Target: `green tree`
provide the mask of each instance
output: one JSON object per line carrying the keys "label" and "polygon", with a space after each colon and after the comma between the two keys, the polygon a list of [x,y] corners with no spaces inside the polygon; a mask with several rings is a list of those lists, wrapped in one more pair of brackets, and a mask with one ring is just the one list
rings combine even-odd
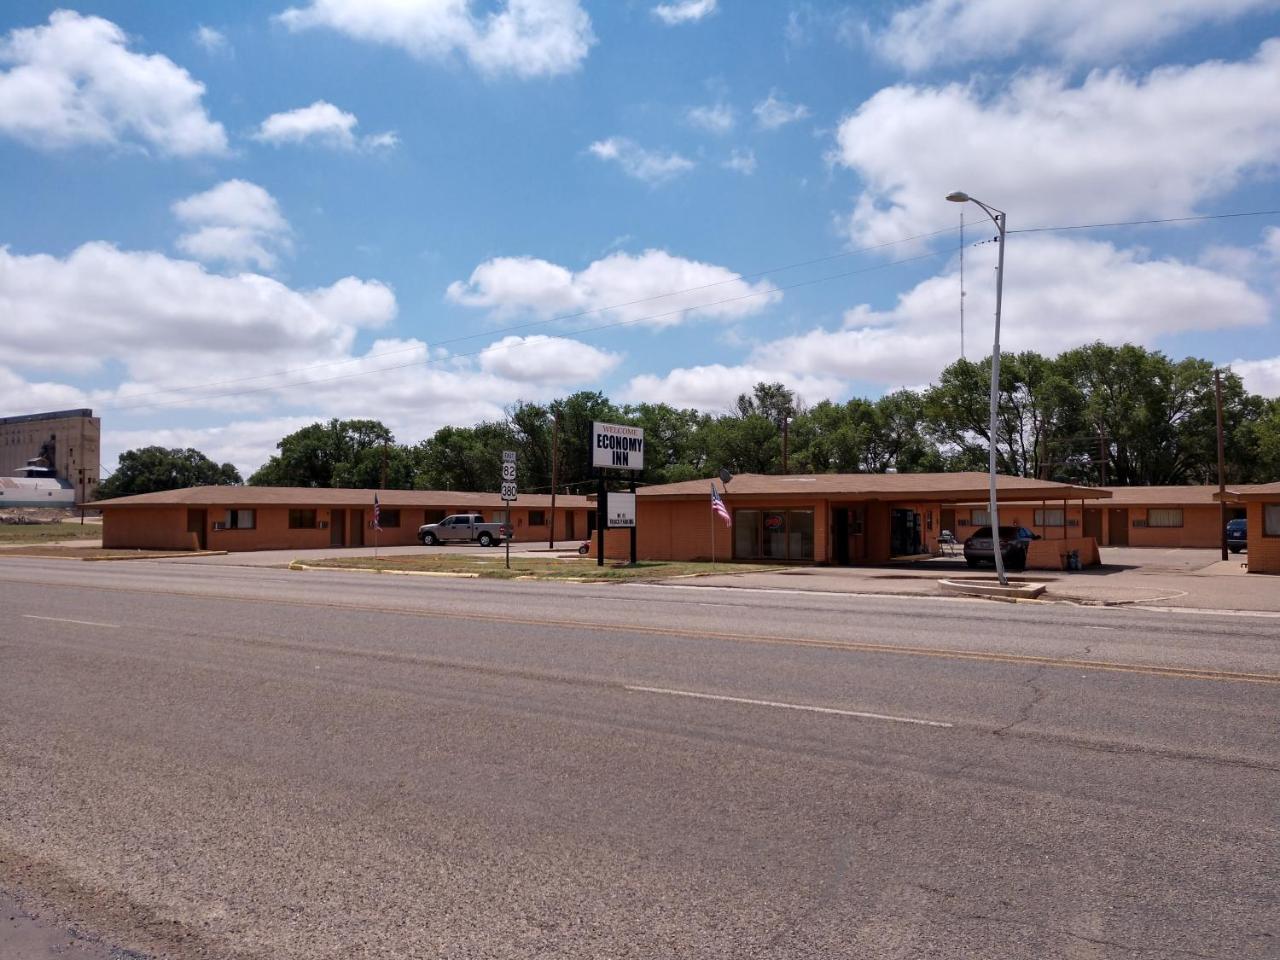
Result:
{"label": "green tree", "polygon": [[[283,438],[277,445],[279,452],[250,477],[250,483],[256,485],[310,487],[376,487],[380,478],[384,445],[389,453],[396,440],[389,429],[377,420],[342,420],[335,418],[326,423],[315,423]],[[412,472],[398,467],[397,486],[409,486]],[[392,486],[390,474],[387,486]]]}
{"label": "green tree", "polygon": [[199,450],[151,446],[128,451],[121,455],[116,471],[99,485],[98,498],[102,499],[205,485],[236,485],[242,483],[241,475],[231,463],[218,465]]}
{"label": "green tree", "polygon": [[413,485],[415,489],[499,491],[501,481],[501,454],[505,450],[518,448],[517,438],[509,423],[503,422],[483,422],[473,427],[444,426],[430,438],[411,448],[409,455],[413,470]]}
{"label": "green tree", "polygon": [[708,462],[706,452],[700,440],[700,433],[711,418],[692,409],[678,409],[663,403],[654,404],[642,403],[624,407],[621,414],[624,422],[644,429],[646,449],[645,479],[651,483],[667,483],[705,477],[717,471]]}
{"label": "green tree", "polygon": [[[1054,361],[1032,351],[1002,356],[998,404],[996,448],[998,468],[1006,474],[1051,479],[1060,465],[1069,461],[1083,427],[1084,396],[1079,386]],[[940,445],[940,459],[954,468],[974,469],[986,463],[990,437],[990,362],[959,360],[943,370],[938,383],[925,392],[921,414]]]}

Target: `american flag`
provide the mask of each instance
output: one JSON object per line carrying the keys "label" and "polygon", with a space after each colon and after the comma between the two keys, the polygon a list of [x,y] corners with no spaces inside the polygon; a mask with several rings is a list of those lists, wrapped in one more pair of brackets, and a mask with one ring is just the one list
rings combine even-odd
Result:
{"label": "american flag", "polygon": [[375,529],[380,530],[380,505],[378,496],[376,492],[375,494],[373,506],[373,525]]}
{"label": "american flag", "polygon": [[716,489],[714,483],[711,484],[711,509],[723,519],[727,527],[732,527],[732,518],[723,501]]}

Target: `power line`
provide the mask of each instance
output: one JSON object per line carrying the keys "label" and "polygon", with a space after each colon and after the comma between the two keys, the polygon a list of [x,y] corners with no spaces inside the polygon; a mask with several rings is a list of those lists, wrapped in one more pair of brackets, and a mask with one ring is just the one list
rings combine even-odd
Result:
{"label": "power line", "polygon": [[[934,238],[961,228],[949,227],[755,272],[737,274],[719,281],[587,310],[436,341],[434,345],[439,346],[577,319],[733,283],[845,258],[861,253],[906,243]],[[122,411],[180,405],[248,394],[268,392],[362,377],[417,366],[476,356],[527,345],[524,341],[515,344],[495,345],[479,350],[324,378],[165,401],[105,405],[104,410]],[[955,252],[963,248],[954,248],[888,262],[870,267],[645,316],[569,332],[570,336],[588,334],[812,285]],[[137,400],[155,396],[165,396],[302,373],[312,370],[365,362],[421,349],[417,345],[390,351],[309,365],[276,372],[128,395],[121,399]],[[1009,234],[1095,229],[1280,215],[1280,210],[1261,210],[1186,217],[1034,227],[1010,230]]]}
{"label": "power line", "polygon": [[1069,225],[1047,226],[1017,229],[1006,231],[1011,234],[1049,232],[1134,226],[1206,221],[1265,216],[1280,216],[1280,210],[1262,210],[1195,216],[1109,222]]}
{"label": "power line", "polygon": [[[419,366],[426,366],[499,352],[526,345],[520,342],[512,344],[495,344],[472,352],[450,354],[446,357],[431,358],[324,378],[307,380],[168,401],[102,407],[113,411],[174,406],[212,400],[321,384],[364,377]],[[935,258],[956,252],[956,248],[947,248],[893,261],[773,288],[654,314],[584,328],[570,332],[566,339],[681,314],[691,311],[743,301],[784,291],[797,289],[917,261]]]}

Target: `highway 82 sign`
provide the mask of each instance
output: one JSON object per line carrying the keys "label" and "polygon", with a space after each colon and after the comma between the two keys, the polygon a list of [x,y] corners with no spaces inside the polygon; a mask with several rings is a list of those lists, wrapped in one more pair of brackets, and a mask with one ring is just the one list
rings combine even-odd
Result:
{"label": "highway 82 sign", "polygon": [[517,497],[516,470],[516,451],[503,451],[501,474],[502,479],[501,488],[501,499],[506,502],[516,501]]}

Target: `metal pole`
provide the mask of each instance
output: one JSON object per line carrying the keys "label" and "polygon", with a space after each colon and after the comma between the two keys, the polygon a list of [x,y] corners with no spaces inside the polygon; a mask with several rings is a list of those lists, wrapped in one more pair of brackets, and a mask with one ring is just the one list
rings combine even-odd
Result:
{"label": "metal pole", "polygon": [[992,524],[993,552],[998,577],[1001,585],[1007,585],[1008,581],[1000,545],[997,488],[997,452],[1000,356],[1000,336],[1006,229],[1006,214],[1001,212],[997,215],[992,214],[999,231],[995,318],[993,349],[991,364],[989,469],[989,511]]}
{"label": "metal pole", "polygon": [[[635,566],[637,562],[637,550],[638,536],[637,532],[638,520],[638,505],[636,505],[635,510],[636,515],[633,519],[633,524],[630,529],[630,565]],[[633,477],[630,484],[630,492],[634,498],[637,489],[635,481]]]}
{"label": "metal pole", "polygon": [[960,336],[961,360],[965,360],[965,298],[964,249],[964,211],[962,207],[960,214],[960,261],[959,265],[960,271]]}
{"label": "metal pole", "polygon": [[556,498],[558,455],[558,434],[559,418],[558,414],[553,414],[553,441],[552,448],[551,481],[550,522],[548,548],[554,549],[556,515]]}
{"label": "metal pole", "polygon": [[1217,462],[1220,512],[1220,537],[1221,559],[1225,562],[1228,558],[1228,550],[1226,528],[1227,521],[1226,517],[1227,509],[1225,499],[1225,449],[1223,403],[1220,371],[1215,371],[1216,428],[1217,436]]}
{"label": "metal pole", "polygon": [[602,470],[598,483],[597,508],[596,512],[597,516],[597,566],[601,568],[604,564],[605,540],[605,528],[607,505],[607,498],[606,481]]}

